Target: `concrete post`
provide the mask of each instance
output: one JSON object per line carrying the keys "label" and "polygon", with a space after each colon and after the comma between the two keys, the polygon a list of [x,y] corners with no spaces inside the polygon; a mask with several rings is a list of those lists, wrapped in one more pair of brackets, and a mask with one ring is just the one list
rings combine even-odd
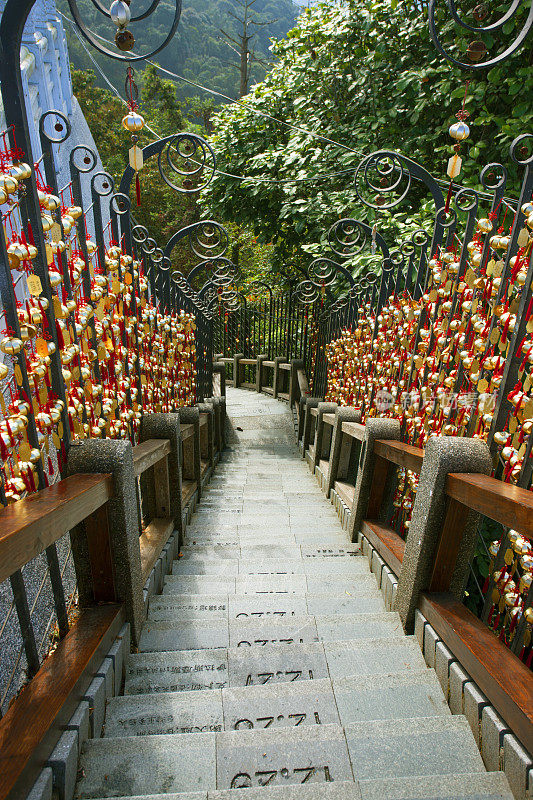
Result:
{"label": "concrete post", "polygon": [[181,544],[183,532],[182,521],[182,477],[180,415],[175,413],[154,413],[144,415],[141,422],[140,437],[140,442],[152,439],[166,439],[170,441],[171,451],[168,457],[168,466],[170,497],[170,515],[174,522],[175,528],[179,535],[176,539],[176,544]]}
{"label": "concrete post", "polygon": [[[479,439],[456,437],[431,437],[426,444],[424,459],[407,539],[394,609],[398,611],[406,632],[411,633],[414,629],[414,617],[420,593],[428,588],[432,573],[435,555],[439,542],[447,504],[445,486],[447,473],[475,473],[489,475],[492,470],[492,461],[487,444]],[[449,590],[458,600],[462,595],[468,575],[469,563],[473,553],[479,514],[469,511],[465,525],[462,540]]]}
{"label": "concrete post", "polygon": [[183,407],[178,410],[180,422],[184,424],[193,424],[194,428],[194,435],[192,444],[189,449],[186,449],[188,442],[183,442],[183,478],[186,470],[193,480],[197,483],[197,495],[199,501],[201,496],[201,467],[200,444],[199,421],[199,409],[196,407]]}
{"label": "concrete post", "polygon": [[302,440],[302,458],[306,459],[306,453],[310,443],[311,437],[312,416],[311,411],[312,408],[317,408],[320,402],[322,402],[320,398],[314,397],[309,397],[305,399],[304,412],[304,418]]}
{"label": "concrete post", "polygon": [[[112,553],[116,598],[124,604],[126,621],[130,623],[133,643],[137,647],[145,615],[139,537],[140,533],[137,506],[135,477],[131,442],[123,440],[111,440],[90,439],[79,441],[73,441],[69,450],[66,475],[81,473],[112,473],[114,485],[114,495],[107,505],[110,541]],[[73,558],[77,577],[80,606],[90,605],[92,601],[92,578],[85,523],[81,524],[71,531]]]}
{"label": "concrete post", "polygon": [[[361,411],[354,408],[345,406],[346,407],[337,407],[335,411],[335,420],[333,428],[328,473],[325,480],[325,495],[329,498],[335,483],[339,478],[339,471],[344,454],[349,457],[349,452],[346,454],[342,452],[351,449],[343,445],[342,422],[361,422]],[[347,444],[351,444],[350,439]]]}
{"label": "concrete post", "polygon": [[222,422],[221,419],[222,409],[219,397],[210,397],[212,398],[207,398],[205,402],[211,405],[213,409],[213,445],[214,455],[221,452],[222,448],[222,435],[221,426]]}
{"label": "concrete post", "polygon": [[240,376],[240,360],[245,357],[243,353],[239,353],[234,355],[233,369],[234,372],[233,377],[233,384],[236,389],[241,384]]}
{"label": "concrete post", "polygon": [[292,408],[295,403],[300,399],[300,390],[298,382],[298,370],[304,369],[304,362],[300,359],[293,359],[291,361],[289,393],[289,408]]}
{"label": "concrete post", "polygon": [[358,471],[354,494],[354,498],[348,531],[349,537],[352,542],[356,541],[359,533],[362,521],[366,516],[371,489],[375,463],[374,445],[375,439],[400,440],[400,421],[386,418],[370,418],[365,421],[365,436],[362,446]]}
{"label": "concrete post", "polygon": [[315,452],[313,464],[313,472],[315,471],[323,455],[323,448],[325,425],[323,418],[324,414],[329,413],[334,413],[337,408],[337,403],[323,402],[318,403],[318,414],[316,422],[315,437]]}
{"label": "concrete post", "polygon": [[268,360],[268,355],[264,354],[257,355],[256,381],[256,388],[257,392],[261,392],[263,387],[262,380],[263,377],[262,372],[263,372],[262,365],[264,361]]}
{"label": "concrete post", "polygon": [[224,362],[214,362],[213,365],[213,377],[217,374],[219,375],[220,387],[220,396],[225,398],[226,394],[226,366]]}
{"label": "concrete post", "polygon": [[278,366],[282,363],[286,363],[286,358],[284,357],[278,356],[274,358],[274,365],[273,388],[273,397],[277,398],[280,390],[281,382],[281,372]]}

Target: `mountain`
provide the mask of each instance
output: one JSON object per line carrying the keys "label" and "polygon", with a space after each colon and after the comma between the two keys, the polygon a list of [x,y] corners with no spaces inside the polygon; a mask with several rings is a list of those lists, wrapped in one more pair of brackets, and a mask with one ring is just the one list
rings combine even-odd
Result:
{"label": "mountain", "polygon": [[[237,97],[239,93],[239,56],[232,49],[220,29],[224,29],[234,39],[243,28],[230,14],[242,17],[242,9],[239,0],[184,0],[179,24],[176,34],[166,48],[155,56],[154,60],[164,67],[185,77],[231,97]],[[294,25],[300,9],[292,0],[255,0],[248,13],[260,24],[251,30],[257,33],[250,43],[250,50],[256,51],[250,67],[249,86],[262,80],[273,58],[269,50],[271,38],[282,38]],[[165,0],[148,20],[131,24],[130,28],[136,39],[136,49],[145,53],[162,42],[171,25],[174,3]],[[95,8],[91,0],[78,0],[78,6],[88,27],[96,34],[112,42],[116,30],[115,26]],[[84,44],[110,81],[123,94],[126,66],[99,54],[83,40]],[[65,23],[72,66],[77,69],[95,68],[74,32],[72,24]],[[208,94],[185,83],[177,84],[177,96],[180,101],[196,96],[207,98]],[[67,0],[57,0],[57,6],[67,19],[71,19]],[[103,87],[106,82],[97,74],[97,83]],[[143,61],[137,69],[143,70]],[[224,102],[216,97],[215,102]]]}

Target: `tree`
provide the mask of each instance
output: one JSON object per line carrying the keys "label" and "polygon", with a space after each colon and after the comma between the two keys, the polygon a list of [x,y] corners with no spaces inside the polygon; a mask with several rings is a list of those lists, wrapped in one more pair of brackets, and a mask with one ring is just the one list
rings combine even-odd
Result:
{"label": "tree", "polygon": [[247,94],[249,81],[249,72],[251,61],[257,61],[265,66],[265,62],[255,57],[255,50],[250,50],[250,41],[255,38],[257,28],[271,25],[278,20],[260,21],[250,11],[256,0],[234,0],[241,9],[242,17],[228,10],[229,15],[238,22],[241,28],[233,37],[226,31],[221,28],[221,32],[227,40],[232,51],[238,55],[239,59],[240,88],[239,97],[241,98]]}
{"label": "tree", "polygon": [[220,107],[216,105],[213,98],[204,99],[200,97],[196,96],[188,100],[187,115],[195,118],[200,119],[204,128],[205,132],[209,135],[214,132],[214,128],[212,120],[213,116],[220,110]]}
{"label": "tree", "polygon": [[[272,44],[276,63],[263,82],[252,88],[245,106],[226,106],[217,117],[213,142],[220,170],[246,179],[237,179],[218,173],[205,195],[216,214],[253,228],[260,241],[274,243],[276,262],[286,265],[322,252],[327,228],[340,217],[355,216],[372,223],[378,221],[380,233],[388,233],[391,244],[394,232],[412,230],[428,219],[434,205],[423,200],[416,215],[402,205],[394,215],[379,214],[379,218],[360,203],[354,189],[354,172],[363,155],[382,149],[398,150],[446,181],[446,165],[452,146],[448,131],[465,93],[465,76],[442,59],[432,45],[427,32],[427,18],[417,3],[394,3],[389,0],[362,0],[341,6],[318,6],[305,10],[286,37]],[[511,140],[531,127],[533,111],[529,98],[533,89],[533,73],[524,54],[519,52],[504,64],[472,78],[465,103],[470,113],[471,136],[464,145],[462,183],[479,187],[479,170],[488,162],[502,162],[510,168],[509,193],[517,189],[517,169],[507,158]],[[260,114],[268,114],[295,127],[289,127]],[[356,268],[364,269],[371,260],[362,260]],[[504,4],[496,3],[493,11],[496,15]]]}

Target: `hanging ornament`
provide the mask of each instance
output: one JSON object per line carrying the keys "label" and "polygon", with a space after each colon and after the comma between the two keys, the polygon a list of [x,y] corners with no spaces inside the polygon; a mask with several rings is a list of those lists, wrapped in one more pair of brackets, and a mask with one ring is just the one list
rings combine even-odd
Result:
{"label": "hanging ornament", "polygon": [[135,43],[135,39],[133,35],[127,28],[131,18],[130,6],[130,0],[114,0],[110,8],[109,14],[113,23],[117,26],[118,30],[115,36],[115,43],[118,49],[124,51],[128,51],[132,50]]}
{"label": "hanging ornament", "polygon": [[[125,87],[126,95],[128,99],[128,104],[129,112],[122,120],[122,126],[132,134],[132,146],[129,151],[129,164],[135,172],[135,177],[136,199],[137,206],[141,206],[141,201],[139,172],[143,165],[143,157],[142,150],[138,145],[138,135],[143,129],[145,122],[144,118],[138,113],[137,107],[138,90],[134,80],[134,73],[132,68],[128,65]],[[123,1],[117,0],[117,3]]]}

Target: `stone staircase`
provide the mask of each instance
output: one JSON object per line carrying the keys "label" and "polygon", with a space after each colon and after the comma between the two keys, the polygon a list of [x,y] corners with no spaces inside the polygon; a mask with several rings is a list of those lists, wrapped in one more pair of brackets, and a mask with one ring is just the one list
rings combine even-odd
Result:
{"label": "stone staircase", "polygon": [[465,717],[451,715],[434,671],[427,669],[416,638],[404,635],[398,616],[386,611],[374,577],[356,545],[351,544],[297,452],[289,410],[271,398],[234,388],[227,393],[231,443],[187,531],[186,541],[160,596],[152,598],[138,653],[128,659],[124,696],[109,701],[103,738],[84,744],[75,798],[141,797],[152,800],[248,800],[328,800],[512,800],[504,773],[487,773]]}

